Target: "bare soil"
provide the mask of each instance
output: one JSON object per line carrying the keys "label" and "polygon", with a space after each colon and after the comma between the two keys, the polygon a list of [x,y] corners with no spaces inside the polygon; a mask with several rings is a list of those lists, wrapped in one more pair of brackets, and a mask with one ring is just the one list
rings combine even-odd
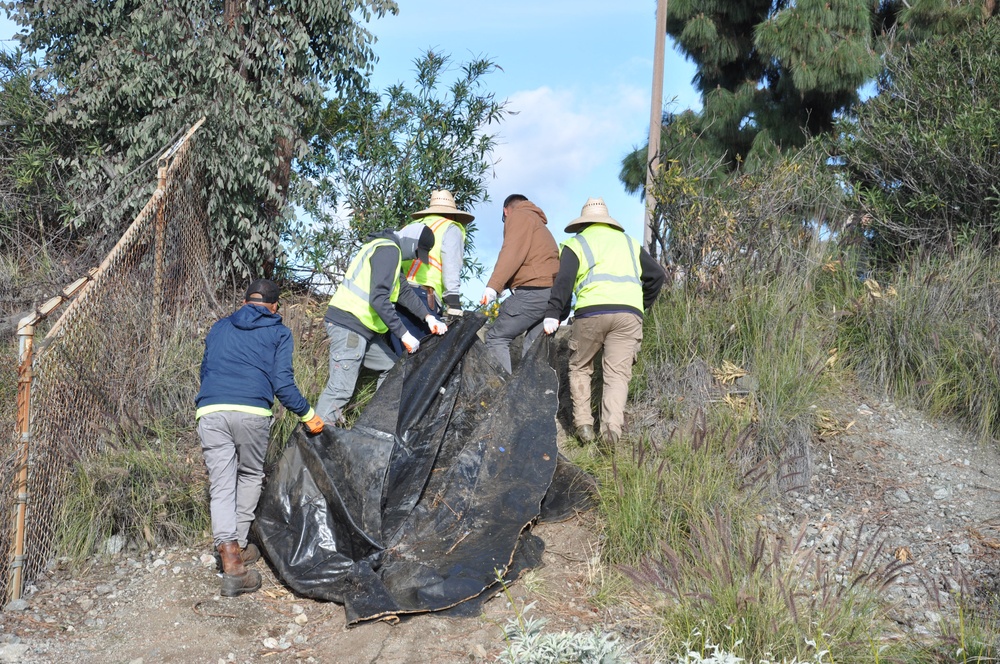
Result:
{"label": "bare soil", "polygon": [[[4,645],[0,647],[0,661],[39,662],[259,662],[340,662],[349,663],[464,662],[490,660],[503,648],[503,627],[515,614],[504,594],[490,600],[478,618],[450,618],[428,615],[410,617],[393,624],[381,622],[346,628],[344,610],[338,605],[296,597],[277,580],[266,563],[257,564],[265,580],[261,591],[236,598],[220,598],[215,561],[206,548],[177,548],[152,552],[143,558],[101,562],[86,570],[56,569],[37,583],[23,610],[7,610],[1,615]],[[587,601],[592,588],[590,556],[597,550],[593,530],[582,517],[564,523],[539,525],[535,530],[547,543],[543,566],[513,585],[509,591],[518,608],[536,601],[532,614],[549,616],[552,629],[585,629],[603,623],[603,617]]]}
{"label": "bare soil", "polygon": [[[58,565],[31,586],[24,602],[0,614],[0,662],[306,662],[383,663],[492,661],[504,647],[503,626],[523,607],[534,602],[531,615],[548,617],[550,630],[599,628],[620,634],[644,662],[633,629],[643,608],[608,611],[595,608],[598,538],[593,515],[582,515],[565,523],[537,525],[535,532],[545,540],[544,566],[525,575],[509,589],[514,608],[503,594],[487,602],[481,617],[460,619],[421,614],[392,624],[380,622],[347,629],[341,606],[295,597],[262,562],[257,565],[265,579],[262,591],[230,600],[217,596],[218,578],[209,547],[164,549],[136,557],[99,558],[88,568],[74,570]],[[812,443],[813,475],[799,488],[777,497],[761,520],[775,535],[800,536],[833,561],[841,550],[870,550],[881,564],[903,559],[908,563],[885,596],[900,633],[935,634],[942,618],[956,612],[956,593],[983,594],[994,589],[1000,545],[1000,466],[995,445],[980,445],[954,424],[931,420],[919,412],[863,397],[846,398],[832,409],[834,425]]]}

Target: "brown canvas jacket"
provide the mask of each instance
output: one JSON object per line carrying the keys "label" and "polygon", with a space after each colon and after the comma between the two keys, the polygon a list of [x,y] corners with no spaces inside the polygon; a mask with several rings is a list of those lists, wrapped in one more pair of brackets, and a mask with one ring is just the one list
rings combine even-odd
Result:
{"label": "brown canvas jacket", "polygon": [[529,201],[519,201],[509,205],[504,230],[504,238],[495,267],[487,285],[500,294],[505,288],[532,287],[551,287],[559,268],[559,250],[554,238],[547,226],[547,218],[542,210]]}

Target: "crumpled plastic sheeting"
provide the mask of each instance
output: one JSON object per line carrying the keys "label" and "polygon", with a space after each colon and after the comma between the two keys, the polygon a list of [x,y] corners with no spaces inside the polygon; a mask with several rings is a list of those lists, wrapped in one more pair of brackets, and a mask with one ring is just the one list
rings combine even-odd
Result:
{"label": "crumpled plastic sheeting", "polygon": [[467,314],[453,324],[446,335],[424,341],[419,352],[396,365],[352,429],[327,428],[319,437],[308,437],[299,429],[270,475],[259,504],[255,524],[257,538],[282,579],[299,595],[344,603],[349,624],[419,612],[472,609],[502,577],[514,578],[521,569],[539,565],[543,544],[526,529],[538,516],[556,521],[586,506],[592,480],[558,455],[556,446],[557,377],[549,362],[549,339],[540,338],[510,377],[490,359],[476,333],[485,322],[483,314]]}

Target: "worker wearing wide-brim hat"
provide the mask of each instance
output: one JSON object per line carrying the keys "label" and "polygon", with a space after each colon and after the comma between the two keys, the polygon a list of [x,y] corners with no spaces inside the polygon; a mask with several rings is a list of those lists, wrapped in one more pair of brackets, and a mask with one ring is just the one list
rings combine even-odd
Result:
{"label": "worker wearing wide-brim hat", "polygon": [[569,223],[564,231],[577,234],[562,244],[559,270],[553,286],[543,324],[546,334],[552,334],[558,329],[560,320],[568,316],[572,296],[576,297],[570,342],[569,379],[576,436],[581,443],[591,443],[597,438],[591,406],[591,382],[596,354],[603,350],[603,388],[600,416],[601,441],[612,446],[623,435],[624,411],[632,368],[641,344],[643,332],[643,312],[653,304],[665,280],[665,272],[639,242],[627,235],[619,222],[611,217],[602,198],[590,198],[583,207],[580,216]]}
{"label": "worker wearing wide-brim hat", "polygon": [[[464,249],[467,235],[466,225],[475,219],[473,215],[458,208],[452,193],[445,189],[431,191],[429,206],[410,215],[416,221],[397,231],[400,237],[409,237],[418,232],[421,226],[428,226],[435,235],[435,243],[427,261],[416,259],[404,262],[403,269],[406,280],[431,311],[439,315],[461,315],[460,277],[464,259]],[[426,335],[429,331],[422,320],[410,316],[405,312],[400,312],[408,331],[418,338]],[[393,348],[402,355],[403,349],[397,337],[393,335]]]}

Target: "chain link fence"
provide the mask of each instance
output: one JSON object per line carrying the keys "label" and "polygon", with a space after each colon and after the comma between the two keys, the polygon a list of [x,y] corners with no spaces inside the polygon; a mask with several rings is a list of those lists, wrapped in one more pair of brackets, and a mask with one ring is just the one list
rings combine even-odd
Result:
{"label": "chain link fence", "polygon": [[192,338],[204,333],[199,327],[209,314],[213,279],[208,247],[204,184],[192,158],[198,123],[158,160],[158,188],[102,264],[78,285],[78,290],[61,316],[50,324],[45,321],[47,302],[19,332],[22,354],[19,368],[18,433],[12,440],[4,440],[0,458],[0,504],[11,507],[11,517],[0,522],[0,559],[10,562],[9,572],[0,576],[1,597],[18,598],[24,585],[38,577],[52,557],[67,479],[77,463],[126,439],[154,414],[169,409],[190,409],[190,395],[176,393],[178,382],[170,376],[169,354],[179,338]]}

